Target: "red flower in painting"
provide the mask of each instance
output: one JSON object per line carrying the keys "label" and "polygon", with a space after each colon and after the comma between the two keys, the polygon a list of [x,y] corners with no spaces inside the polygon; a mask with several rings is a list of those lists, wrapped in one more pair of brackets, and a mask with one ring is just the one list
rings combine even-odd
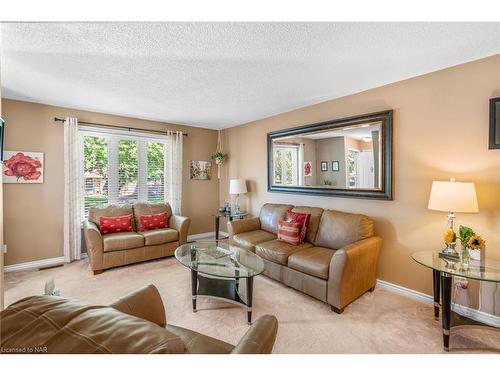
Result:
{"label": "red flower in painting", "polygon": [[304,173],[307,177],[308,176],[311,174],[311,163],[307,162],[306,162],[304,166]]}
{"label": "red flower in painting", "polygon": [[38,159],[28,156],[21,152],[18,152],[13,156],[9,159],[5,160],[4,163],[6,169],[3,173],[7,176],[15,176],[18,180],[22,177],[25,180],[37,180],[41,176],[41,172],[36,169],[43,167],[41,163]]}

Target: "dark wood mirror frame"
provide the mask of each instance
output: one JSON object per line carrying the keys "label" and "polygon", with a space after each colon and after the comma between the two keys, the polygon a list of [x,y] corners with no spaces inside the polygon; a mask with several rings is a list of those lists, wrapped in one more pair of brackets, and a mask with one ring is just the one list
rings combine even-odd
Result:
{"label": "dark wood mirror frame", "polygon": [[[388,200],[393,200],[393,159],[393,153],[392,149],[393,137],[393,110],[386,111],[362,115],[313,124],[292,128],[271,132],[267,134],[268,167],[268,191],[273,192],[326,196]],[[273,140],[280,137],[298,135],[305,132],[309,132],[334,129],[352,125],[380,121],[382,124],[381,160],[382,176],[382,184],[381,189],[325,188],[319,187],[279,186],[273,184]]]}
{"label": "dark wood mirror frame", "polygon": [[500,105],[500,97],[490,99],[490,108],[489,112],[490,117],[489,122],[489,149],[500,149],[500,142],[495,141],[500,138],[500,125],[498,125],[500,122],[500,111],[498,108]]}

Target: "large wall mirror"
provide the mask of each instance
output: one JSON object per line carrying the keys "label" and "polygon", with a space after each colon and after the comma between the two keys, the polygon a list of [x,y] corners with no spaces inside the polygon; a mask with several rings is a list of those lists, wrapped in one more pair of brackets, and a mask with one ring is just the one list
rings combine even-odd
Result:
{"label": "large wall mirror", "polygon": [[324,195],[392,200],[392,110],[315,124],[268,133],[268,190],[272,191],[316,195]]}

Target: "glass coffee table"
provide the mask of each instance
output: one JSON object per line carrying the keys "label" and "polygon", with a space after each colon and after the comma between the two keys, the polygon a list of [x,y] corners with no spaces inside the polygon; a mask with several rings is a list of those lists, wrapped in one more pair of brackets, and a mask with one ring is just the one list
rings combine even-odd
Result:
{"label": "glass coffee table", "polygon": [[442,319],[443,341],[444,350],[449,351],[450,330],[452,326],[467,325],[487,325],[463,316],[451,311],[452,285],[452,276],[497,283],[500,282],[500,260],[487,257],[479,261],[471,260],[468,265],[464,265],[457,259],[448,259],[441,257],[438,251],[421,251],[412,254],[413,260],[422,265],[433,270],[434,311],[435,320],[438,320],[440,308],[442,309]]}
{"label": "glass coffee table", "polygon": [[[262,259],[252,252],[228,244],[215,241],[201,241],[182,245],[176,249],[175,256],[178,261],[191,270],[192,302],[193,312],[197,312],[197,296],[203,296],[220,299],[246,307],[248,324],[252,323],[252,318],[253,278],[264,271],[264,264]],[[246,288],[242,288],[241,284],[246,284]]]}

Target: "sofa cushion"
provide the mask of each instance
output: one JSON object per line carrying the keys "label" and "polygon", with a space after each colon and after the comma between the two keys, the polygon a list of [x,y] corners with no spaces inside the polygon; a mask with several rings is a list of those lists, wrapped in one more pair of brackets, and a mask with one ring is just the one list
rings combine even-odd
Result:
{"label": "sofa cushion", "polygon": [[168,215],[167,211],[162,213],[149,215],[139,215],[139,231],[146,231],[150,230],[168,228]]}
{"label": "sofa cushion", "polygon": [[329,276],[329,270],[331,258],[334,256],[335,250],[322,247],[314,247],[291,254],[288,260],[288,267],[307,274],[313,276],[328,280]]}
{"label": "sofa cushion", "polygon": [[188,329],[167,324],[166,329],[169,332],[179,337],[183,342],[187,349],[187,353],[192,354],[228,354],[234,349],[233,345],[199,333]]}
{"label": "sofa cushion", "polygon": [[293,245],[297,245],[301,243],[301,231],[302,227],[301,223],[297,222],[288,222],[284,220],[280,220],[278,227],[278,240],[282,242],[288,243]]}
{"label": "sofa cushion", "polygon": [[54,296],[43,295],[29,297],[16,302],[0,312],[0,327],[1,347],[8,348],[45,347],[49,354],[67,353],[74,354],[97,354],[101,353],[114,354],[176,353],[181,355],[187,350],[181,338],[175,334],[156,324],[131,315],[125,314],[111,307],[91,305]]}
{"label": "sofa cushion", "polygon": [[290,210],[294,207],[292,205],[272,204],[264,204],[261,209],[259,217],[261,224],[261,229],[272,233],[277,234],[278,230],[278,224],[285,216],[286,211]]}
{"label": "sofa cushion", "polygon": [[322,214],[324,210],[322,208],[314,207],[300,206],[296,206],[290,211],[297,213],[306,213],[311,215],[308,223],[306,236],[305,241],[313,243],[316,237],[320,222]]}
{"label": "sofa cushion", "polygon": [[107,234],[103,235],[103,251],[106,252],[121,250],[143,247],[145,243],[145,239],[142,235],[135,232],[129,232],[125,233],[115,233]]}
{"label": "sofa cushion", "polygon": [[100,216],[99,220],[100,226],[99,224],[99,229],[101,234],[117,233],[122,232],[133,232],[132,221],[132,214],[129,215],[109,217],[105,216]]}
{"label": "sofa cushion", "polygon": [[348,213],[330,210],[325,210],[322,215],[317,235],[313,245],[320,247],[325,247],[333,249],[338,249],[360,240],[373,236],[373,221],[365,215]]}
{"label": "sofa cushion", "polygon": [[146,246],[158,245],[171,242],[178,241],[179,237],[179,232],[173,229],[167,228],[159,229],[150,230],[142,232],[137,232],[144,237]]}
{"label": "sofa cushion", "polygon": [[162,213],[167,212],[167,218],[171,218],[172,214],[172,210],[169,204],[161,202],[159,203],[140,202],[133,205],[133,209],[135,221],[136,229],[140,228],[140,219],[139,219],[141,215],[150,215]]}
{"label": "sofa cushion", "polygon": [[233,244],[248,250],[255,251],[255,246],[258,244],[276,239],[278,237],[274,234],[263,230],[256,230],[242,233],[233,236]]}
{"label": "sofa cushion", "polygon": [[297,245],[293,245],[276,240],[269,241],[259,244],[255,247],[256,254],[265,259],[280,264],[287,265],[288,257],[292,254],[299,251],[309,248],[313,246],[311,243],[305,242],[301,244]]}
{"label": "sofa cushion", "polygon": [[100,223],[100,216],[112,217],[129,215],[133,214],[132,206],[128,205],[121,205],[109,204],[111,205],[94,206],[89,208],[88,220],[96,224],[99,229]]}

